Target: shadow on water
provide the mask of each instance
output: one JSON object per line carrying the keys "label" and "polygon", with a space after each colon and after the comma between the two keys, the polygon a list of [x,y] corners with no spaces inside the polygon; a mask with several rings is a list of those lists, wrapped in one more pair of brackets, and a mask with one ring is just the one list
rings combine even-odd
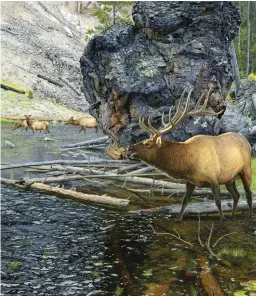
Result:
{"label": "shadow on water", "polygon": [[[201,217],[201,238],[203,243],[207,242],[212,222],[215,222],[211,241],[215,243],[219,237],[232,232],[236,233],[223,238],[213,250],[221,260],[211,257],[205,248],[201,248],[198,239],[198,218],[187,218],[181,223],[177,223],[172,216],[167,214],[149,215],[134,215],[112,211],[82,204],[73,201],[12,188],[4,185],[2,189],[2,295],[84,295],[135,296],[207,295],[202,288],[199,260],[200,256],[206,256],[211,264],[212,272],[226,295],[252,295],[255,285],[250,282],[256,279],[256,217],[250,219],[245,215],[238,214],[233,220],[227,215],[227,221],[221,223],[218,216]],[[58,153],[60,145],[82,141],[99,136],[90,131],[86,136],[77,133],[76,127],[64,126],[52,126],[50,135],[34,134],[18,131],[13,134],[9,131],[10,127],[2,126],[2,141],[9,140],[17,146],[13,149],[2,149],[2,162],[9,163],[50,160],[71,157],[71,154]],[[167,234],[159,235],[166,232],[179,235],[194,246],[187,245]],[[42,142],[44,136],[54,138],[54,142]],[[16,177],[22,172],[14,169],[11,174]],[[80,154],[73,159],[82,159]],[[7,171],[5,177],[11,177]],[[152,226],[158,234],[154,234]]]}

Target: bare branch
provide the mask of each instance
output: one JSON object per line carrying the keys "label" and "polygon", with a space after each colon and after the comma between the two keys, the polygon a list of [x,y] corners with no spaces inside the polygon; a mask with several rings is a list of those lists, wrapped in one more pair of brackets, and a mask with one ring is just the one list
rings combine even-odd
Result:
{"label": "bare branch", "polygon": [[232,235],[238,233],[236,232],[233,232],[226,234],[220,237],[215,243],[212,247],[214,248],[219,242],[220,240],[227,236]]}

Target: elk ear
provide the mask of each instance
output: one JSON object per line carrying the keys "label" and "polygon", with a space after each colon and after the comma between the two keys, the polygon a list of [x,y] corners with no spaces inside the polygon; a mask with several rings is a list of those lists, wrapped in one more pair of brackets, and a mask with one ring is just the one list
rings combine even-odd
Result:
{"label": "elk ear", "polygon": [[158,136],[156,140],[156,144],[160,149],[161,145],[161,136],[160,136],[159,137]]}

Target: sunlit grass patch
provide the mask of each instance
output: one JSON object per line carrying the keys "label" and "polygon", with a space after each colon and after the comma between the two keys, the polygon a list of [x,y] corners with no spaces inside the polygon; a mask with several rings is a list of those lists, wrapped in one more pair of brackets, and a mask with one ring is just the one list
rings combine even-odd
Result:
{"label": "sunlit grass patch", "polygon": [[19,84],[4,80],[1,80],[1,84],[3,84],[7,86],[17,90],[20,91],[24,91],[27,98],[28,98],[32,99],[33,97],[33,92],[30,90],[21,85],[19,85]]}
{"label": "sunlit grass patch", "polygon": [[1,116],[1,123],[11,124],[15,124],[20,122],[20,120],[12,119],[2,118]]}
{"label": "sunlit grass patch", "polygon": [[247,256],[247,253],[244,249],[240,248],[225,248],[225,247],[218,252],[218,257],[226,256],[230,256],[236,258],[243,258]]}

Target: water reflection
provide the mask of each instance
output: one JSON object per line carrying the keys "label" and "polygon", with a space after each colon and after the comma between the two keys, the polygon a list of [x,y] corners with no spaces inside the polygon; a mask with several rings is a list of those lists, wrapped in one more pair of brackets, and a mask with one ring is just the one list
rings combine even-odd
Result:
{"label": "water reflection", "polygon": [[[128,289],[123,270],[124,262],[130,262],[129,272],[144,260],[146,246],[151,236],[143,230],[149,222],[148,218],[138,219],[138,216],[129,216],[81,204],[76,202],[19,190],[17,190],[3,185],[2,191],[2,292],[7,295],[31,295],[35,293],[39,295],[84,295],[93,291],[98,291],[96,295],[113,295],[118,286]],[[20,262],[17,268],[12,266],[12,262]]]}

